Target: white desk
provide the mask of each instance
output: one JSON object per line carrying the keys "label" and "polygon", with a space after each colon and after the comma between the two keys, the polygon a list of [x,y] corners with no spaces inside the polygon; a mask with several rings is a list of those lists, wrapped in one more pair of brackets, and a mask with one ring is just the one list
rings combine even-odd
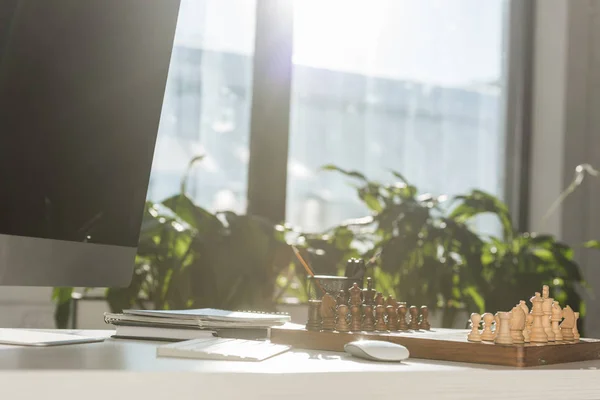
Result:
{"label": "white desk", "polygon": [[237,362],[156,358],[156,342],[122,340],[109,338],[113,331],[81,331],[82,334],[106,335],[107,341],[99,343],[42,348],[0,346],[0,398],[21,398],[66,399],[66,394],[82,396],[87,400],[116,398],[147,399],[273,399],[396,399],[406,398],[425,399],[542,399],[547,400],[600,399],[600,362],[582,362],[527,369],[522,369],[410,359],[403,363],[381,363],[359,360],[343,353],[294,350],[261,362]]}

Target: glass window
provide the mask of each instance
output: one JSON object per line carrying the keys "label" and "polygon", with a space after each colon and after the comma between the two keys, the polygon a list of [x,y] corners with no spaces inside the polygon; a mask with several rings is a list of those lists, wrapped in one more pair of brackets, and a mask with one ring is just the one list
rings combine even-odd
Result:
{"label": "glass window", "polygon": [[148,194],[149,199],[159,201],[178,192],[182,176],[189,162],[194,156],[202,155],[206,156],[193,170],[188,186],[188,194],[200,205],[213,211],[222,210],[245,211],[246,199],[250,109],[252,93],[252,66],[254,47],[256,2],[251,0],[182,0],[169,75],[166,90]]}
{"label": "glass window", "polygon": [[389,169],[400,172],[423,192],[452,195],[478,188],[503,197],[504,164],[503,101],[504,87],[503,68],[506,1],[452,0],[403,0],[337,1],[303,0],[294,2],[294,62],[291,111],[287,201],[287,221],[311,231],[325,230],[347,218],[366,215],[367,211],[359,201],[349,180],[333,173],[318,171],[322,165],[331,164],[365,173],[370,178],[390,182],[392,178]]}

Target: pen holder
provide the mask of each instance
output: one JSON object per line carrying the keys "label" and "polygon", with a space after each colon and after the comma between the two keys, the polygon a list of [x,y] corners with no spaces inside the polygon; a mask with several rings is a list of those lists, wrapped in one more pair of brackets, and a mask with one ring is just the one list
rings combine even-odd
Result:
{"label": "pen holder", "polygon": [[[347,277],[341,276],[316,275],[313,277],[309,276],[307,277],[308,283],[308,295],[310,300],[320,300],[324,294],[323,290],[335,298],[339,294],[340,290],[344,290],[347,294],[348,289],[352,286],[355,281]],[[363,282],[356,282],[362,289]]]}

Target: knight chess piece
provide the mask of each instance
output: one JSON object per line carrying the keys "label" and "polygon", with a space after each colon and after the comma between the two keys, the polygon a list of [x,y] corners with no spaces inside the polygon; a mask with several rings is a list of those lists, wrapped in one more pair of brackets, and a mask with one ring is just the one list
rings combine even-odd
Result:
{"label": "knight chess piece", "polygon": [[563,341],[562,333],[560,329],[559,324],[562,319],[562,309],[560,306],[558,301],[554,301],[552,305],[551,324],[552,330],[556,341]]}
{"label": "knight chess piece", "polygon": [[419,322],[418,317],[419,311],[417,307],[413,305],[409,307],[410,320],[409,325],[409,329],[414,330],[419,330]]}
{"label": "knight chess piece", "polygon": [[531,328],[530,341],[536,343],[547,343],[548,339],[544,329],[543,320],[545,316],[543,309],[543,304],[544,300],[541,296],[539,292],[535,292],[535,295],[529,300],[532,304],[532,308],[531,313],[533,316],[533,322]]}
{"label": "knight chess piece", "polygon": [[363,308],[362,330],[367,332],[371,332],[375,330],[375,322],[373,312],[373,305],[371,304],[363,304],[362,308]]}
{"label": "knight chess piece", "polygon": [[575,337],[573,331],[575,323],[575,316],[574,312],[568,304],[563,309],[563,321],[561,322],[560,327],[564,342],[565,341],[574,341]]}
{"label": "knight chess piece", "polygon": [[525,342],[523,331],[525,329],[526,317],[520,305],[516,305],[511,311],[510,327],[510,331],[513,343],[517,344],[521,344]]}
{"label": "knight chess piece", "polygon": [[375,299],[376,291],[373,287],[373,281],[371,277],[367,277],[367,284],[365,289],[363,289],[363,300],[364,304],[369,305],[374,305],[375,303]]}
{"label": "knight chess piece", "polygon": [[322,329],[326,331],[331,331],[335,330],[336,320],[336,300],[329,294],[327,293],[322,296],[321,302],[321,311]]}
{"label": "knight chess piece", "polygon": [[477,313],[472,313],[470,317],[471,329],[471,330],[467,337],[467,340],[473,342],[480,342],[482,341],[481,334],[479,331],[479,327],[481,320],[481,315]]}
{"label": "knight chess piece", "polygon": [[387,329],[390,331],[397,331],[398,327],[398,318],[397,314],[396,307],[392,305],[388,305],[386,308],[387,318]]}
{"label": "knight chess piece", "polygon": [[511,316],[511,312],[498,312],[499,325],[496,329],[497,331],[496,336],[493,343],[500,344],[514,344],[511,334],[510,325]]}
{"label": "knight chess piece", "polygon": [[577,341],[581,340],[580,339],[580,335],[578,329],[578,325],[577,327],[579,316],[579,312],[574,312],[574,317],[575,317],[573,329],[574,340]]}
{"label": "knight chess piece", "polygon": [[347,319],[348,311],[348,306],[344,304],[342,304],[337,307],[337,316],[336,321],[335,330],[339,332],[347,332],[350,330]]}
{"label": "knight chess piece", "polygon": [[375,309],[376,319],[375,330],[378,331],[387,331],[387,326],[385,320],[385,308],[382,304],[378,304]]}
{"label": "knight chess piece", "polygon": [[484,341],[493,341],[494,339],[494,334],[492,330],[492,325],[494,321],[494,315],[490,313],[485,313],[482,315],[483,325],[483,330],[481,334],[481,339]]}
{"label": "knight chess piece", "polygon": [[322,327],[321,308],[322,300],[309,300],[308,304],[309,304],[308,320],[306,324],[306,329],[310,331],[321,331]]}
{"label": "knight chess piece", "polygon": [[549,342],[555,341],[555,336],[551,326],[552,308],[552,304],[554,300],[553,298],[549,297],[549,289],[548,285],[543,285],[543,292],[542,296],[543,300],[542,307],[544,314],[544,316],[542,320],[545,332]]}
{"label": "knight chess piece", "polygon": [[405,303],[400,303],[397,309],[398,321],[398,330],[402,331],[409,330],[408,325],[406,319],[406,317],[408,310]]}
{"label": "knight chess piece", "polygon": [[431,326],[428,320],[428,314],[429,314],[427,305],[426,307],[424,304],[421,308],[419,325],[419,329],[424,330],[430,330]]}

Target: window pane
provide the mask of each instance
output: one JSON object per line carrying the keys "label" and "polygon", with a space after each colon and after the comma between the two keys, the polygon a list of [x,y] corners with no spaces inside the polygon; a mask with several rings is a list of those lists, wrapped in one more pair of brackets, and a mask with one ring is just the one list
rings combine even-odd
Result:
{"label": "window pane", "polygon": [[179,192],[181,178],[190,159],[197,155],[205,155],[204,159],[194,168],[188,184],[188,194],[200,205],[214,211],[224,209],[243,212],[246,206],[246,192],[252,68],[252,61],[254,49],[255,13],[256,2],[249,0],[182,0],[174,47],[164,102],[148,195],[155,202]]}
{"label": "window pane", "polygon": [[348,218],[366,215],[367,211],[359,201],[349,180],[333,173],[318,171],[322,165],[331,164],[365,173],[370,178],[388,182],[392,181],[391,169],[402,173],[423,192],[451,195],[477,188],[502,196],[504,175],[503,92],[504,23],[507,1],[452,0],[373,0],[369,1],[303,0],[294,2],[294,69],[292,97],[290,150],[288,176],[287,220],[308,230],[323,230]]}

